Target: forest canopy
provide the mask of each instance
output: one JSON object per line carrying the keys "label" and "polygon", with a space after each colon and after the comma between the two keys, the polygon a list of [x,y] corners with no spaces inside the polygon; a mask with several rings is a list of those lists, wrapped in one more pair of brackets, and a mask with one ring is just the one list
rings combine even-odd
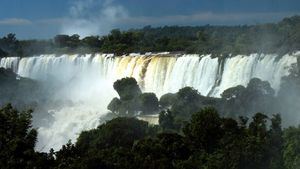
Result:
{"label": "forest canopy", "polygon": [[218,55],[260,53],[273,53],[284,54],[295,51],[300,49],[300,16],[292,16],[294,17],[285,18],[281,21],[277,23],[269,23],[253,25],[223,26],[214,26],[210,25],[200,26],[172,26],[156,27],[146,26],[141,29],[131,29],[126,31],[122,31],[118,29],[111,30],[110,34],[103,36],[96,36],[81,37],[77,34],[71,35],[58,35],[51,39],[45,40],[18,40],[15,34],[12,33],[0,39],[0,57],[9,56],[19,56],[23,57],[40,54],[80,53],[93,53],[97,52],[110,53],[114,53],[118,55],[136,52],[140,53],[151,52],[161,52],[165,51],[189,53],[214,54]]}
{"label": "forest canopy", "polygon": [[237,120],[220,116],[217,110],[210,108],[205,108],[192,114],[191,119],[180,131],[166,131],[162,130],[163,125],[152,126],[145,122],[132,117],[119,117],[100,125],[95,129],[81,132],[75,144],[69,142],[62,146],[61,150],[55,151],[52,150],[48,153],[35,152],[34,148],[37,138],[37,131],[31,127],[31,111],[20,112],[9,105],[0,109],[0,117],[1,121],[0,132],[0,167],[4,169],[9,168],[18,168],[21,166],[24,168],[63,169],[120,169],[151,169],[155,168],[166,169],[208,169],[297,169],[300,163],[299,159],[300,155],[299,151],[300,139],[299,141],[300,127],[290,127],[286,129],[282,129],[281,124],[281,118],[278,114],[269,117],[261,113],[256,113],[249,122],[244,116]]}

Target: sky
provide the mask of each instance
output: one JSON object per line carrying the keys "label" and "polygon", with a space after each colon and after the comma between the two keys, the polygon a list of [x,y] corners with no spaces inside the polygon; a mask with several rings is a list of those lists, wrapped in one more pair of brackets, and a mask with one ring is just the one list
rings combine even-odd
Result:
{"label": "sky", "polygon": [[153,27],[169,25],[204,25],[208,24],[213,25],[234,25],[255,24],[280,21],[282,18],[300,14],[300,0],[0,0],[0,37],[4,36],[9,33],[15,33],[19,39],[47,39],[59,34],[78,34],[82,37],[92,35],[105,35],[112,29],[118,28],[125,30],[132,28],[141,28],[148,25],[152,25]]}

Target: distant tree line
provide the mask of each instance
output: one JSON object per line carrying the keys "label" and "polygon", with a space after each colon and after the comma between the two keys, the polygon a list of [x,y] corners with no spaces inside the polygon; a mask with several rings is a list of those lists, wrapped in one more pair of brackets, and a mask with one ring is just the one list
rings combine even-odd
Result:
{"label": "distant tree line", "polygon": [[119,55],[134,52],[156,52],[169,51],[191,53],[199,53],[204,54],[211,53],[217,55],[239,54],[260,53],[274,53],[283,54],[295,51],[300,49],[300,16],[295,16],[284,19],[277,23],[271,23],[252,25],[228,26],[213,26],[209,25],[201,26],[167,26],[154,28],[147,26],[141,29],[131,29],[127,31],[121,31],[117,29],[112,30],[108,35],[102,36],[89,36],[81,39],[78,35],[58,35],[49,40],[17,40],[14,34],[10,34],[0,39],[0,56],[22,56],[24,57],[39,54],[53,53],[57,54],[64,53],[93,53],[97,52],[112,53]]}

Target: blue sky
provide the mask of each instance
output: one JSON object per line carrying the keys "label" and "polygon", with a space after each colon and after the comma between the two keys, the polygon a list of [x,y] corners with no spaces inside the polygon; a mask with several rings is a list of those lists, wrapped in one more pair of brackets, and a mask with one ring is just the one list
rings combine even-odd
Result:
{"label": "blue sky", "polygon": [[203,25],[207,24],[218,25],[230,25],[253,24],[278,21],[285,17],[300,14],[300,0],[0,0],[0,37],[10,32],[16,33],[18,38],[26,39],[31,38],[50,38],[57,34],[72,34],[76,33],[82,36],[93,35],[102,35],[107,33],[114,28],[120,28],[125,30],[131,28],[138,28],[147,25],[159,26],[170,25]]}

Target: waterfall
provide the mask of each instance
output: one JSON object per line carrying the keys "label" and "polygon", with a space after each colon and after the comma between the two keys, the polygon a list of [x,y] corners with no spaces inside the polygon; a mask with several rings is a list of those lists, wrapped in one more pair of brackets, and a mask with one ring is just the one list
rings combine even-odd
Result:
{"label": "waterfall", "polygon": [[298,63],[296,59],[300,52],[289,55],[279,56],[272,54],[262,54],[240,55],[224,58],[214,58],[210,55],[199,55],[195,54],[173,55],[167,53],[142,55],[134,54],[126,56],[115,56],[112,54],[59,55],[44,55],[22,58],[16,57],[0,58],[0,67],[9,68],[21,76],[43,81],[51,80],[52,82],[61,84],[61,89],[55,95],[56,98],[75,101],[76,105],[57,110],[53,110],[49,111],[55,120],[50,126],[39,126],[39,135],[38,139],[37,150],[46,151],[50,148],[58,149],[70,139],[75,139],[82,130],[94,128],[99,124],[99,118],[106,113],[106,107],[110,100],[117,95],[112,86],[115,80],[125,77],[134,77],[138,82],[144,92],[155,92],[158,96],[170,92],[176,92],[187,85],[196,88],[203,95],[217,97],[225,90],[236,85],[242,85],[246,86],[250,79],[255,77],[269,81],[272,87],[277,91],[279,90],[282,77],[288,74],[292,64]]}
{"label": "waterfall", "polygon": [[272,88],[277,92],[280,87],[281,77],[288,75],[290,66],[298,61],[295,56],[286,55],[282,56],[278,61],[277,59],[278,55],[264,55],[252,54],[249,56],[244,56],[240,55],[226,59],[225,62],[221,80],[220,84],[213,90],[212,96],[219,97],[222,92],[227,89],[234,86],[241,85],[246,86],[251,79],[256,77],[261,79],[270,83]]}
{"label": "waterfall", "polygon": [[13,70],[15,72],[17,71],[18,65],[19,57],[7,57],[5,58],[0,58],[0,67],[7,69],[8,69],[8,68]]}
{"label": "waterfall", "polygon": [[134,77],[141,86],[143,91],[149,92],[153,92],[160,96],[161,95],[170,92],[177,92],[181,87],[190,86],[195,88],[203,95],[209,95],[215,97],[219,97],[222,92],[228,88],[238,85],[242,85],[246,86],[250,79],[255,77],[269,81],[272,87],[277,91],[280,86],[281,77],[287,75],[292,64],[296,63],[296,56],[292,55],[286,55],[282,56],[278,59],[278,55],[252,54],[248,56],[244,55],[239,55],[225,59],[221,75],[220,82],[217,82],[221,61],[217,58],[213,58],[209,55],[183,55],[179,56],[161,55],[152,55],[148,56],[142,55],[135,55],[115,57],[110,54],[98,54],[92,55],[89,54],[85,55],[63,55],[59,56],[53,55],[43,55],[24,58],[13,57],[1,58],[0,63],[0,67],[11,68],[21,76],[40,80],[44,80],[50,77],[59,77],[60,80],[68,81],[80,74],[94,72],[97,79],[101,79],[112,83],[116,80],[125,77]]}

